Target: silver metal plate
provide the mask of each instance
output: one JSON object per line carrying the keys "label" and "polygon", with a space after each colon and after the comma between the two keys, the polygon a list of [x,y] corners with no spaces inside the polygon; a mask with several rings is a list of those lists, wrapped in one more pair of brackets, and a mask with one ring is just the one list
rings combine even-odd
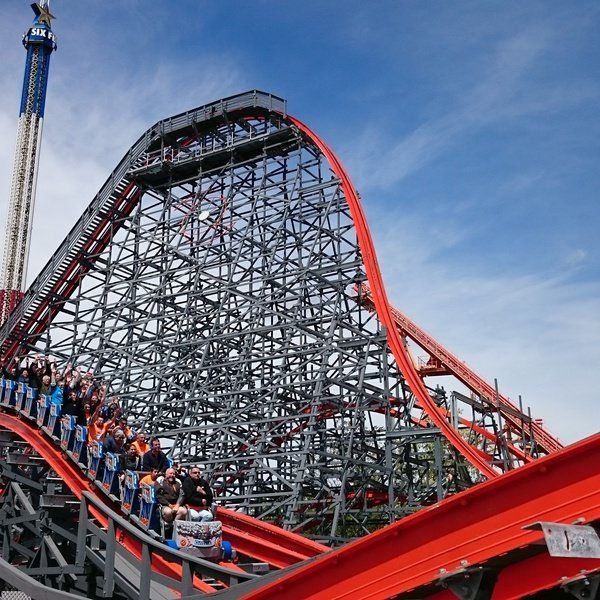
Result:
{"label": "silver metal plate", "polygon": [[548,522],[540,522],[536,524],[540,526],[543,532],[550,556],[556,557],[579,558],[600,558],[600,538],[594,528],[590,526],[578,525],[570,525]]}

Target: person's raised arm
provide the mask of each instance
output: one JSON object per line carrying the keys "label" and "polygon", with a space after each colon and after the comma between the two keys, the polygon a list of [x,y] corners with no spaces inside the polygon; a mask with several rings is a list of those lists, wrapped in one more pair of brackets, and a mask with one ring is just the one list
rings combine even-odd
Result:
{"label": "person's raised arm", "polygon": [[102,407],[102,403],[98,403],[93,413],[87,423],[89,425],[90,423],[94,423],[97,419],[100,413]]}

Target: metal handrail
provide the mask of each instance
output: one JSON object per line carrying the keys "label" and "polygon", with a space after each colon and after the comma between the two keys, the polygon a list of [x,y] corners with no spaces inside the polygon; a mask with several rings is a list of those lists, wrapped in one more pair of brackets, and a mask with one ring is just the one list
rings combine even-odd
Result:
{"label": "metal handrail", "polygon": [[82,596],[54,589],[44,585],[23,572],[17,567],[11,564],[0,557],[0,572],[2,575],[2,580],[34,600],[81,600]]}
{"label": "metal handrail", "polygon": [[[194,573],[212,578],[233,586],[239,582],[258,578],[258,575],[221,566],[212,562],[169,547],[143,532],[110,508],[88,491],[83,491],[81,500],[77,541],[76,564],[83,565],[89,550],[87,540],[90,533],[106,545],[104,561],[107,568],[104,568],[105,588],[114,585],[114,566],[115,554],[126,556],[128,561],[139,564],[140,579],[139,598],[149,598],[151,580],[167,585],[181,592],[182,596],[189,595],[197,591],[193,584]],[[181,581],[153,571],[151,562],[153,553],[158,554],[170,561],[181,564],[182,572]],[[116,542],[115,535],[117,530],[125,532],[142,546],[141,559]],[[89,520],[88,504],[90,504],[107,519],[106,531]]]}

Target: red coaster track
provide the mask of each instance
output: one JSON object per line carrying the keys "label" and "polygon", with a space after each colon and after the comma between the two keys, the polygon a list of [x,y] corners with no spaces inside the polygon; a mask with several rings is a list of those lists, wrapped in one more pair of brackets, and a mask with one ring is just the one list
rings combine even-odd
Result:
{"label": "red coaster track", "polygon": [[[241,553],[256,560],[267,563],[275,568],[283,568],[307,559],[329,550],[327,547],[296,534],[225,508],[218,508],[218,518],[223,524],[224,535]],[[4,412],[0,412],[0,426],[11,431],[29,444],[63,480],[76,498],[81,499],[84,491],[91,493],[98,501],[115,507],[115,503],[111,502],[74,464],[57,445],[53,443],[31,423]],[[158,571],[172,577],[182,577],[177,567],[157,558],[155,565]],[[122,543],[137,556],[141,556],[141,546],[125,532],[121,532]],[[92,508],[91,512],[105,527],[106,523],[102,514]],[[198,580],[197,585],[198,589],[208,592],[215,590]]]}
{"label": "red coaster track", "polygon": [[[514,458],[531,464],[502,475],[503,464],[462,433],[445,407],[437,403],[423,381],[426,372],[415,365],[404,341],[408,337],[428,352],[443,372],[451,373],[491,407],[495,406],[513,431],[523,432],[523,415],[513,404],[397,310],[388,301],[365,215],[351,180],[332,150],[307,125],[277,109],[256,106],[257,92],[240,99],[235,97],[204,108],[204,122],[227,124],[235,118],[243,130],[249,119],[259,121],[267,115],[283,127],[272,136],[295,136],[325,157],[349,209],[368,286],[359,284],[359,304],[376,315],[397,366],[424,416],[409,416],[417,428],[439,430],[458,456],[464,457],[487,482],[423,510],[340,549],[318,556],[327,548],[298,535],[233,511],[219,510],[225,534],[242,553],[281,569],[307,559],[307,563],[256,591],[254,581],[245,598],[385,598],[417,593],[423,597],[449,597],[439,587],[446,576],[495,561],[497,579],[493,599],[518,597],[556,586],[560,577],[572,578],[583,569],[590,573],[600,568],[594,560],[554,560],[543,551],[532,550],[542,536],[522,527],[540,520],[568,523],[580,519],[591,524],[600,518],[600,435],[565,449],[535,421],[530,426],[540,450],[550,455],[536,461],[523,449],[461,416],[458,422],[494,444],[506,443]],[[26,294],[0,332],[4,360],[33,348],[71,296],[75,296],[82,280],[109,245],[144,196],[143,186],[132,174],[136,168],[149,169],[147,157],[159,151],[163,154],[156,172],[145,171],[146,182],[166,170],[170,172],[177,155],[163,152],[165,139],[180,151],[192,143],[196,130],[194,121],[168,135],[158,134],[158,125],[141,138],[125,157],[99,194]],[[98,495],[93,485],[36,428],[6,413],[0,413],[0,424],[28,441],[79,497],[85,489]],[[310,427],[328,422],[341,410],[338,404],[307,405],[300,424],[278,432],[274,424],[270,444],[261,459],[267,461],[289,440],[303,436],[310,442]],[[393,482],[387,490],[346,491],[341,496],[349,505],[364,498],[381,498],[382,505],[394,496]],[[402,407],[374,394],[363,408],[395,419]],[[259,438],[255,435],[238,441],[237,451],[244,455]],[[168,125],[191,118],[192,112],[169,119]],[[301,488],[303,473],[298,473],[293,483]],[[261,143],[250,136],[245,142],[256,147]],[[247,460],[247,469],[259,462],[252,458]],[[331,499],[318,497],[321,504],[327,506]],[[172,565],[159,565],[172,574]],[[126,543],[134,548],[135,542],[126,538]],[[518,553],[523,548],[529,549],[525,556]],[[354,407],[347,401],[344,411]]]}
{"label": "red coaster track", "polygon": [[[391,311],[396,326],[401,336],[407,337],[415,342],[433,357],[437,363],[440,374],[451,374],[467,386],[469,390],[482,398],[493,407],[497,404],[503,417],[510,425],[513,431],[523,436],[525,427],[530,428],[523,423],[526,416],[522,414],[520,409],[506,397],[496,392],[496,390],[465,363],[460,360],[428,334],[406,315],[392,306]],[[546,453],[558,451],[563,447],[559,440],[546,431],[539,422],[532,420],[530,426],[539,449]],[[375,307],[372,293],[367,285],[362,284],[357,291],[357,301],[362,305],[374,311]],[[520,449],[513,447],[512,450],[517,457],[528,462],[532,460],[530,456],[524,453]],[[427,376],[429,372],[426,367],[418,371],[421,377]]]}
{"label": "red coaster track", "polygon": [[531,524],[542,521],[569,523],[598,523],[600,517],[600,433],[578,443],[425,509],[369,536],[320,557],[259,590],[242,596],[246,600],[264,600],[284,597],[288,600],[318,599],[329,600],[347,598],[375,599],[424,597],[437,599],[456,598],[449,591],[439,591],[445,579],[473,568],[492,564],[498,578],[491,599],[521,598],[542,591],[555,588],[575,577],[600,572],[600,558],[552,558],[546,550],[541,532],[526,528]]}

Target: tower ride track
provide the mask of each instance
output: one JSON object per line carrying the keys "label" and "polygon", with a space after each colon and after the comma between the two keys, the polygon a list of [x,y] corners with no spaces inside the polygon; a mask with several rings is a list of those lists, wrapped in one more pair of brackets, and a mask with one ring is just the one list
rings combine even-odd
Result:
{"label": "tower ride track", "polygon": [[[410,357],[385,292],[374,249],[359,198],[344,169],[329,147],[303,123],[288,115],[284,99],[253,90],[166,119],[151,127],[129,150],[0,330],[4,360],[40,351],[93,369],[112,385],[111,394],[120,398],[135,427],[160,436],[176,462],[201,462],[218,496],[250,515],[334,544],[368,533],[484,479],[490,479],[553,449],[536,438],[545,434],[541,427],[522,427],[521,435],[507,439],[502,414],[492,398],[467,396],[427,386]],[[369,307],[356,300],[356,288],[369,283]],[[531,423],[531,419],[514,408],[513,423]]]}
{"label": "tower ride track", "polygon": [[51,54],[56,48],[56,39],[51,28],[52,16],[49,11],[49,0],[41,0],[39,4],[32,4],[35,17],[32,25],[22,39],[27,52],[15,151],[13,175],[6,222],[2,266],[0,273],[0,322],[3,322],[22,296],[26,281],[29,250],[33,220],[37,175]]}

